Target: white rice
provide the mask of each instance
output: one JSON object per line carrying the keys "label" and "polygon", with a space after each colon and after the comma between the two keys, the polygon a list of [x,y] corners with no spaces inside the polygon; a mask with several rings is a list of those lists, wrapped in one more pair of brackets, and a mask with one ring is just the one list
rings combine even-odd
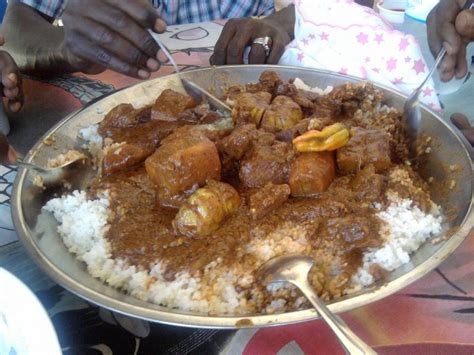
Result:
{"label": "white rice", "polygon": [[377,213],[377,216],[385,222],[381,232],[386,240],[385,244],[380,248],[374,249],[367,252],[363,255],[363,265],[352,278],[353,286],[368,286],[374,282],[374,278],[369,271],[372,265],[377,264],[387,271],[392,271],[406,263],[410,262],[410,254],[417,250],[427,239],[441,232],[442,217],[435,209],[433,214],[427,214],[423,212],[417,207],[412,205],[412,201],[408,199],[400,199],[395,196],[389,196],[391,203],[386,209]]}
{"label": "white rice", "polygon": [[[247,286],[254,282],[254,277],[242,270],[232,270],[223,268],[219,260],[214,261],[206,267],[205,274],[210,276],[206,282],[185,272],[179,273],[173,282],[164,280],[165,266],[158,261],[146,271],[130,265],[123,260],[111,258],[111,248],[104,236],[108,229],[109,207],[109,198],[107,193],[103,193],[97,200],[87,200],[85,192],[76,191],[69,195],[53,199],[45,205],[44,209],[53,213],[59,223],[58,230],[70,252],[75,253],[80,261],[85,262],[89,273],[110,285],[123,290],[140,299],[169,307],[191,312],[219,314],[246,313],[246,300],[236,289],[236,285]],[[391,203],[385,210],[381,210],[378,215],[385,223],[382,232],[387,241],[383,247],[367,251],[363,257],[363,265],[353,277],[352,282],[354,287],[368,286],[375,281],[369,271],[372,264],[377,264],[387,271],[391,271],[410,261],[410,254],[420,247],[427,239],[441,231],[442,216],[427,214],[412,205],[412,201],[391,196]],[[270,234],[263,239],[257,237],[247,247],[245,252],[251,254],[263,263],[272,257],[283,252],[294,253],[304,253],[308,245],[303,229],[287,224],[282,225],[283,233]],[[266,313],[283,312],[286,301],[279,297],[267,306]],[[272,285],[267,289],[273,294],[286,286],[280,285]]]}
{"label": "white rice", "polygon": [[299,78],[295,78],[294,82],[293,83],[297,89],[305,90],[308,91],[321,95],[326,95],[330,93],[333,89],[333,87],[332,86],[328,86],[324,89],[322,89],[318,87],[311,87],[305,83],[304,82],[303,80]]}
{"label": "white rice", "polygon": [[107,221],[110,213],[108,193],[104,193],[96,200],[87,200],[85,192],[74,191],[72,194],[50,200],[43,208],[47,211],[52,212],[59,225],[57,229],[69,251],[77,255],[78,259],[86,263],[88,272],[93,276],[112,286],[123,290],[140,299],[170,307],[193,312],[222,314],[243,311],[242,296],[235,289],[235,285],[246,279],[252,281],[251,275],[236,275],[231,271],[216,267],[217,261],[208,266],[216,279],[212,290],[208,290],[201,280],[190,276],[187,272],[177,274],[175,280],[170,282],[164,279],[165,268],[160,261],[151,266],[150,271],[145,271],[127,263],[123,259],[111,259],[111,247],[105,236],[109,226]]}
{"label": "white rice", "polygon": [[82,146],[83,148],[89,151],[92,156],[97,156],[101,154],[101,151],[104,144],[102,136],[98,132],[99,124],[94,124],[80,130],[78,135],[78,137],[88,142]]}

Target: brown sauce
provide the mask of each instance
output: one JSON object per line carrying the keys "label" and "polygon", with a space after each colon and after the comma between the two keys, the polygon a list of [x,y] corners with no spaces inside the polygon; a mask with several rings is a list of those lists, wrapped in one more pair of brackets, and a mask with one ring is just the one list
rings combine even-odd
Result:
{"label": "brown sauce", "polygon": [[[343,86],[336,88],[330,97],[318,97],[299,91],[290,83],[284,87],[276,81],[274,86],[264,81],[247,88],[248,92],[277,90],[280,94],[285,93],[302,105],[308,118],[315,114],[328,124],[342,120],[347,127],[358,127],[367,134],[375,135],[377,139],[389,142],[382,149],[375,145],[371,150],[375,157],[343,172],[340,167],[330,175],[331,182],[311,195],[301,196],[293,190],[286,200],[289,193],[262,215],[256,218],[249,208],[250,195],[268,183],[292,185],[287,176],[297,154],[289,143],[278,141],[273,134],[256,129],[255,125],[248,125],[233,139],[210,138],[218,146],[222,168],[222,181],[232,185],[240,195],[241,203],[237,210],[223,221],[211,235],[190,237],[177,234],[171,224],[178,210],[161,206],[157,201],[157,189],[150,179],[143,162],[130,166],[124,165],[122,170],[100,178],[93,185],[91,191],[109,189],[111,199],[111,212],[110,228],[106,235],[112,249],[112,257],[125,259],[129,263],[147,270],[159,261],[166,265],[165,279],[171,281],[180,271],[186,271],[195,276],[203,276],[207,265],[216,260],[222,260],[221,265],[240,265],[253,272],[261,265],[247,249],[253,241],[263,239],[268,235],[281,233],[280,239],[287,237],[284,233],[294,230],[305,235],[307,246],[301,252],[316,259],[317,265],[311,272],[310,281],[323,298],[341,297],[352,275],[362,264],[362,254],[369,248],[380,247],[383,241],[380,232],[381,224],[374,204],[384,205],[387,190],[395,191],[401,198],[411,198],[422,210],[429,211],[432,203],[426,185],[412,169],[405,168],[415,186],[406,186],[390,177],[391,168],[406,158],[407,149],[400,131],[399,113],[391,112],[377,117],[369,108],[377,106],[381,99],[371,86]],[[103,127],[103,134],[117,142],[124,141],[131,144],[158,146],[163,139],[186,123],[178,120],[170,122],[149,120],[142,118],[134,120],[143,122],[133,127]],[[359,161],[368,155],[356,145],[345,158]],[[229,90],[228,97],[239,94],[240,90]],[[306,170],[312,160],[303,164],[301,170]],[[252,171],[242,171],[242,167],[250,166]],[[381,156],[385,156],[383,164],[378,164]],[[286,245],[280,245],[284,254]],[[265,166],[260,161],[269,161]],[[362,115],[360,108],[366,110]]]}

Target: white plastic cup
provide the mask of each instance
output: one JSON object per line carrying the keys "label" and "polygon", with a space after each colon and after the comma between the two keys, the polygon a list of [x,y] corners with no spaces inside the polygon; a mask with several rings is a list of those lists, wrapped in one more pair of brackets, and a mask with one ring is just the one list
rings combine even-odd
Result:
{"label": "white plastic cup", "polygon": [[384,0],[377,3],[377,8],[380,15],[386,20],[391,23],[400,24],[404,22],[405,12],[407,5],[407,0]]}

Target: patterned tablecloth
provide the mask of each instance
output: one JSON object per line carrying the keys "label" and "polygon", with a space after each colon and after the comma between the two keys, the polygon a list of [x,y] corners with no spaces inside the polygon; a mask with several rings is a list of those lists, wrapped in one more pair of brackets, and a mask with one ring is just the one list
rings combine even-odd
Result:
{"label": "patterned tablecloth", "polygon": [[[0,166],[0,266],[10,270],[25,282],[36,294],[48,311],[57,331],[64,354],[120,354],[195,353],[264,354],[343,353],[336,339],[322,321],[317,320],[295,325],[262,329],[246,329],[235,331],[183,328],[146,323],[105,311],[73,295],[49,279],[29,258],[19,243],[10,216],[10,198],[12,183],[16,174],[16,168]],[[409,287],[386,299],[344,314],[343,318],[357,333],[380,353],[389,354],[474,354],[474,239],[472,233],[455,253],[437,269]],[[47,102],[32,95],[31,102],[56,114],[65,108],[70,112],[93,99],[116,89],[139,82],[112,72],[106,72],[97,76],[69,75],[42,81],[27,81],[28,91],[48,95],[53,102]],[[213,46],[222,28],[220,23],[205,23],[170,27],[168,32],[161,36],[182,69],[186,70],[208,65]],[[173,71],[170,65],[165,62],[153,77],[165,75]],[[33,137],[25,136],[11,141],[20,145]],[[25,115],[34,120],[33,111],[26,109]],[[15,136],[15,124],[11,135]]]}

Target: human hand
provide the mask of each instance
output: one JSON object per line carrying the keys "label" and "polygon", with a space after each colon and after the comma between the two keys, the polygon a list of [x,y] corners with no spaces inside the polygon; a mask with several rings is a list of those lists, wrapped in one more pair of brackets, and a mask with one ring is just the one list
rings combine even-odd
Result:
{"label": "human hand", "polygon": [[[1,82],[1,87],[2,95],[6,98],[8,107],[12,112],[16,112],[20,110],[23,104],[23,94],[21,77],[20,72],[14,60],[8,53],[4,51],[0,51],[0,60]],[[3,36],[0,36],[0,47],[5,43]]]}
{"label": "human hand", "polygon": [[458,113],[454,113],[451,117],[452,122],[463,134],[472,146],[474,146],[474,128],[470,123],[468,119],[465,115]]}
{"label": "human hand", "polygon": [[108,68],[129,76],[145,79],[149,77],[151,72],[159,69],[159,64],[156,58],[159,48],[148,29],[161,33],[166,29],[166,25],[148,0],[127,1],[123,0],[87,0],[83,1],[75,0],[68,0],[63,17],[65,36],[61,51],[65,59],[71,66],[79,71],[90,73],[96,73]]}
{"label": "human hand", "polygon": [[[244,18],[240,19],[232,19],[227,22],[215,46],[214,53],[210,59],[211,65],[238,64],[243,64],[244,51],[247,46],[251,45],[249,57],[249,64],[277,64],[284,51],[285,47],[291,40],[289,35],[282,25],[270,18],[259,19]],[[267,58],[263,46],[259,44],[252,44],[253,40],[259,37],[264,37],[268,36],[272,38],[272,44],[270,52]]]}
{"label": "human hand", "polygon": [[461,11],[466,4],[466,0],[442,0],[430,13],[427,20],[428,26],[428,40],[431,52],[435,57],[444,45],[447,53],[440,67],[440,78],[444,81],[449,81],[455,76],[460,79],[465,76],[468,69],[466,59],[466,50],[468,43],[474,40],[474,9]]}
{"label": "human hand", "polygon": [[16,161],[17,157],[17,153],[14,149],[14,148],[10,146],[7,139],[5,135],[0,132],[0,164],[12,164]]}

